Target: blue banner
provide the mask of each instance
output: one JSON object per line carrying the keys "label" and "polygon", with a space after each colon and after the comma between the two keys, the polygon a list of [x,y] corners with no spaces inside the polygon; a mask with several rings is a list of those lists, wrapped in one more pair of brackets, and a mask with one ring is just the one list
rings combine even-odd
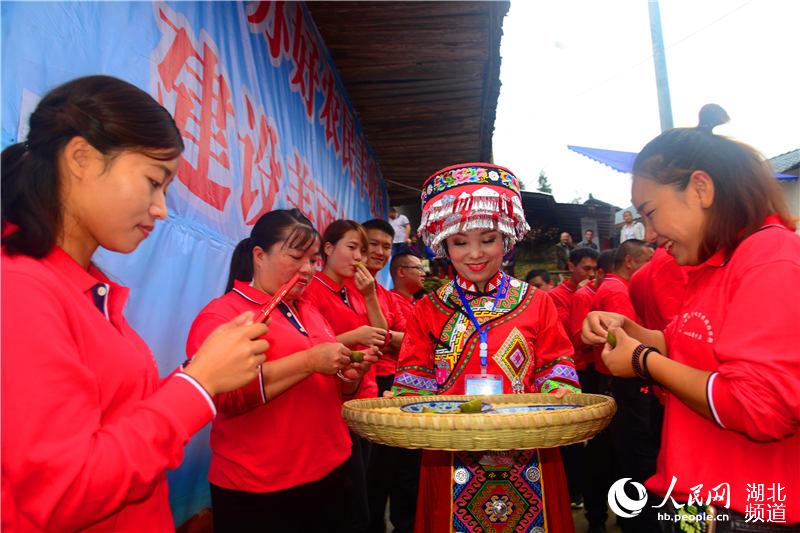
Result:
{"label": "blue banner", "polygon": [[[336,218],[385,218],[387,207],[386,191],[379,169],[330,56],[303,2],[180,2],[158,3],[128,2],[2,2],[2,147],[25,139],[28,117],[43,94],[58,84],[79,76],[102,73],[119,77],[147,90],[174,115],[187,147],[168,196],[169,216],[133,254],[123,255],[100,250],[94,260],[110,276],[132,289],[125,315],[150,346],[165,376],[184,360],[186,338],[192,320],[207,302],[223,293],[231,251],[261,214],[276,208],[298,207],[322,230]],[[186,459],[180,469],[170,474],[171,498],[177,525],[209,503],[206,477],[208,466],[207,429],[186,448]]]}

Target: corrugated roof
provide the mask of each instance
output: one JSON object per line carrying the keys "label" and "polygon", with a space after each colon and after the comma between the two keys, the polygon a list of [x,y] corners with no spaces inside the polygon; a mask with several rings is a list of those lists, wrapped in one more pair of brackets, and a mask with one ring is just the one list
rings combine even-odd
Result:
{"label": "corrugated roof", "polygon": [[797,170],[800,166],[800,149],[796,149],[774,157],[768,160],[776,172],[781,173],[786,173],[791,170]]}

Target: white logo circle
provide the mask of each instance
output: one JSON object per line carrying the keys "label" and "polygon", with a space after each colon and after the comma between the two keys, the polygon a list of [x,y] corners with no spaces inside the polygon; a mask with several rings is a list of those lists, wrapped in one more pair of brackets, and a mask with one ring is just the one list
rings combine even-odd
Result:
{"label": "white logo circle", "polygon": [[645,487],[640,483],[631,481],[631,485],[635,488],[638,494],[638,499],[632,499],[627,496],[624,489],[625,483],[631,480],[631,478],[623,478],[613,483],[608,492],[608,504],[612,511],[617,515],[624,518],[632,518],[638,515],[646,505],[648,496]]}

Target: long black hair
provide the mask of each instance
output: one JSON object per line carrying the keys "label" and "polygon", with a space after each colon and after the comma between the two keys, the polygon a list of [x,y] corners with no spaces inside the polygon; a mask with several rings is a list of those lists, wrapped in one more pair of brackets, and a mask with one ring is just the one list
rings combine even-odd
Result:
{"label": "long black hair", "polygon": [[254,273],[252,251],[257,246],[267,251],[274,245],[282,242],[284,247],[305,252],[314,244],[319,242],[320,236],[307,217],[302,214],[297,208],[289,210],[273,210],[261,216],[252,228],[250,236],[239,242],[234,250],[231,260],[228,279],[225,292],[232,290],[235,281],[252,281]]}
{"label": "long black hair", "polygon": [[124,151],[137,151],[160,160],[170,160],[179,156],[184,148],[180,132],[168,111],[146,92],[127,82],[113,77],[100,75],[79,78],[60,85],[46,94],[30,117],[28,140],[8,147],[2,151],[2,187],[0,191],[2,207],[3,248],[8,255],[21,254],[39,258],[48,254],[55,244],[62,224],[63,214],[60,194],[59,157],[66,144],[74,137],[81,137],[109,159]]}

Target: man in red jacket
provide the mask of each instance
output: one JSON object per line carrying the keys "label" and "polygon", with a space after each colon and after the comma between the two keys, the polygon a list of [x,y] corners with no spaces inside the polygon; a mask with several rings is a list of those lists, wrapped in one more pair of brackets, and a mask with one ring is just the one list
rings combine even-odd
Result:
{"label": "man in red jacket", "polygon": [[570,277],[549,291],[548,295],[553,299],[561,322],[566,333],[569,331],[571,304],[572,297],[577,289],[594,279],[596,275],[598,252],[590,248],[575,248],[570,254],[568,265]]}
{"label": "man in red jacket", "polygon": [[[599,353],[595,349],[594,366],[600,375],[598,381],[611,384],[611,391],[618,405],[618,410],[609,428],[610,448],[598,453],[595,443],[589,447],[592,459],[601,456],[615,458],[612,479],[627,477],[641,484],[654,473],[658,451],[657,430],[652,426],[659,404],[644,380],[636,378],[614,378],[603,363]],[[622,314],[634,321],[641,323],[632,305],[628,287],[631,276],[651,259],[653,250],[645,241],[630,239],[620,245],[615,254],[612,272],[607,273],[592,302],[592,310],[603,310]],[[619,520],[624,533],[656,531],[658,527],[657,517],[648,513],[652,508],[635,517]],[[602,483],[602,494],[606,494],[610,484]]]}

